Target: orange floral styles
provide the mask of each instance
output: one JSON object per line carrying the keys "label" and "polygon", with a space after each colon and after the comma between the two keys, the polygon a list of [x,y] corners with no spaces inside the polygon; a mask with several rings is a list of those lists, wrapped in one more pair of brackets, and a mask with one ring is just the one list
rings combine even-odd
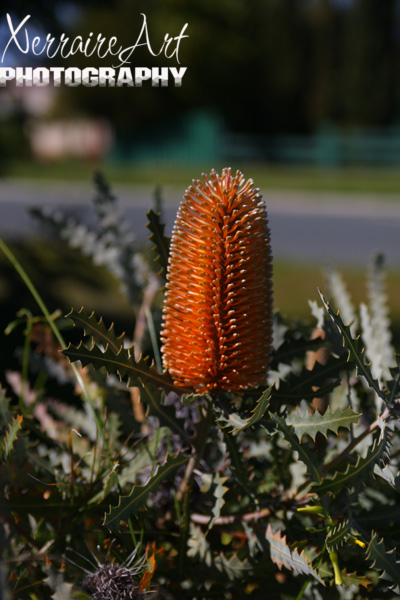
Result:
{"label": "orange floral styles", "polygon": [[164,367],[168,369],[177,386],[192,387],[200,393],[217,389],[236,391],[265,386],[272,342],[272,264],[267,213],[258,188],[254,188],[252,179],[246,182],[240,170],[232,177],[231,169],[225,168],[221,177],[213,170],[209,177],[203,174],[203,181],[197,180],[189,187],[179,208],[172,236],[168,269],[161,338]]}

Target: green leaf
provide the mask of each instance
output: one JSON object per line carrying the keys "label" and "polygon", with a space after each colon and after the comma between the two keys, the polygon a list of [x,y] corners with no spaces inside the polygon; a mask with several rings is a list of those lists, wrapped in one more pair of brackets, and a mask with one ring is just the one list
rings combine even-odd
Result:
{"label": "green leaf", "polygon": [[174,407],[161,404],[161,400],[160,395],[156,393],[153,386],[148,383],[142,383],[143,387],[141,393],[141,401],[147,405],[148,407],[149,414],[158,418],[161,426],[166,426],[172,431],[179,434],[183,439],[187,439],[187,435],[184,429],[183,420],[179,420],[176,416],[176,412]]}
{"label": "green leaf", "polygon": [[237,436],[231,434],[223,428],[222,432],[224,437],[224,442],[229,456],[232,475],[232,477],[250,497],[257,507],[259,499],[252,488],[252,483],[245,463],[246,459],[239,447],[240,441]]}
{"label": "green leaf", "polygon": [[383,431],[380,436],[375,438],[372,447],[368,449],[365,457],[358,456],[356,464],[348,464],[345,472],[336,472],[333,478],[329,479],[324,479],[320,484],[313,484],[312,491],[321,494],[330,492],[334,495],[341,491],[344,487],[348,488],[359,482],[365,482],[368,477],[373,474],[375,465],[378,464],[385,459],[388,447],[387,432]]}
{"label": "green leaf", "polygon": [[226,503],[223,497],[229,488],[224,485],[228,479],[228,477],[221,477],[219,473],[216,473],[213,478],[214,490],[215,503],[212,509],[212,517],[209,523],[208,527],[207,532],[211,530],[217,518],[220,516],[222,507]]}
{"label": "green leaf", "polygon": [[[316,388],[318,388],[318,395],[322,395],[329,392],[340,383],[340,372],[344,370],[349,370],[350,366],[345,357],[336,357],[331,355],[325,365],[318,362],[315,363],[314,368],[310,371],[304,367],[299,375],[295,375],[291,373],[286,381],[281,382],[279,390],[272,390],[273,398],[281,401],[291,401],[312,398],[316,397]],[[326,380],[334,380],[329,383]]]}
{"label": "green leaf", "polygon": [[13,447],[14,443],[17,438],[18,433],[22,426],[23,416],[18,414],[16,417],[12,419],[12,423],[10,423],[8,431],[5,436],[1,447],[5,457],[8,457]]}
{"label": "green leaf", "polygon": [[386,401],[386,394],[380,389],[378,381],[373,378],[370,365],[365,362],[364,357],[365,348],[361,347],[361,340],[359,335],[356,339],[353,337],[351,332],[350,325],[345,326],[339,314],[334,312],[326,300],[321,292],[319,292],[322,300],[327,311],[333,321],[341,334],[344,348],[348,351],[348,360],[355,365],[357,372],[365,377],[369,386],[373,389],[376,394]]}
{"label": "green leaf", "polygon": [[117,337],[114,332],[114,324],[112,323],[108,330],[105,326],[101,316],[98,321],[93,311],[88,317],[83,307],[78,311],[72,309],[70,313],[66,316],[73,321],[75,326],[83,328],[86,335],[92,336],[96,344],[102,344],[105,346],[109,346],[117,355],[123,345],[124,333]]}
{"label": "green leaf", "polygon": [[225,430],[223,430],[224,441],[228,452],[231,463],[231,468],[233,472],[234,476],[237,476],[240,482],[247,487],[248,481],[248,473],[246,468],[243,462],[243,456],[238,446],[238,438],[234,436]]}
{"label": "green leaf", "polygon": [[396,561],[396,549],[386,551],[383,538],[379,541],[375,532],[372,532],[372,537],[366,551],[366,556],[368,561],[372,561],[374,568],[383,571],[395,584],[393,589],[398,595],[400,592],[400,562]]}
{"label": "green leaf", "polygon": [[363,516],[357,516],[357,524],[359,524],[363,527],[376,528],[391,525],[394,523],[400,523],[400,504],[395,504],[397,505],[389,506],[385,505],[378,508],[374,508],[374,510],[367,513]]}
{"label": "green leaf", "polygon": [[389,406],[392,406],[397,398],[400,396],[400,356],[397,356],[396,359],[397,366],[390,368],[390,372],[392,377],[392,379],[386,382],[387,388],[387,401]]}
{"label": "green leaf", "polygon": [[271,394],[272,386],[265,390],[258,400],[255,407],[252,411],[252,417],[246,420],[246,425],[242,426],[238,431],[240,431],[258,422],[262,418],[269,407],[271,398]]}
{"label": "green leaf", "polygon": [[308,434],[314,441],[318,432],[327,438],[328,430],[337,433],[339,427],[343,427],[350,429],[352,423],[358,423],[359,415],[353,411],[349,406],[342,412],[339,407],[332,414],[330,407],[322,416],[317,410],[311,415],[307,410],[305,415],[300,415],[298,410],[286,418],[286,423],[291,426],[300,440],[302,439],[303,435]]}
{"label": "green leaf", "polygon": [[326,346],[326,341],[321,338],[318,338],[310,340],[303,337],[298,338],[290,336],[279,348],[273,355],[271,363],[271,368],[275,369],[278,364],[282,362],[285,362],[296,357],[301,357],[310,351],[315,351],[324,346]]}
{"label": "green leaf", "polygon": [[330,552],[336,549],[340,546],[345,542],[347,537],[350,532],[350,523],[349,519],[335,525],[328,533],[325,540],[328,551]]}
{"label": "green leaf", "polygon": [[134,486],[131,492],[128,496],[121,496],[119,502],[118,506],[110,508],[109,512],[105,517],[104,524],[111,529],[117,529],[121,521],[128,521],[130,517],[135,517],[139,508],[144,506],[149,496],[150,492],[156,492],[161,482],[171,477],[177,469],[186,463],[190,459],[187,456],[179,455],[175,457],[168,456],[166,462],[161,466],[159,466],[154,474],[144,486]]}
{"label": "green leaf", "polygon": [[282,537],[280,532],[273,533],[270,525],[267,527],[266,538],[270,545],[271,560],[277,565],[280,570],[283,566],[289,570],[299,574],[311,576],[324,585],[325,585],[323,581],[305,555],[304,550],[299,554],[297,549],[291,550],[290,549],[286,542],[286,536]]}
{"label": "green leaf", "polygon": [[159,439],[155,434],[150,440],[143,440],[141,446],[135,448],[135,454],[121,470],[119,473],[119,481],[120,485],[124,485],[127,483],[133,483],[137,478],[139,473],[142,473],[144,469],[148,468],[150,469],[154,462],[154,458],[157,446],[161,442],[163,430],[161,430]]}
{"label": "green leaf", "polygon": [[280,431],[281,431],[293,450],[298,452],[300,460],[305,464],[313,480],[317,483],[321,483],[321,477],[314,456],[312,456],[307,447],[299,442],[298,438],[291,426],[287,425],[284,419],[273,413],[269,413],[271,419],[277,426]]}
{"label": "green leaf", "polygon": [[136,385],[140,385],[144,382],[148,381],[157,387],[182,393],[185,388],[177,388],[173,383],[168,373],[159,374],[154,365],[149,365],[146,359],[140,358],[137,362],[128,349],[121,348],[117,355],[107,346],[103,352],[94,344],[91,348],[87,348],[82,343],[77,347],[70,344],[63,352],[72,362],[81,361],[83,367],[91,363],[96,370],[104,367],[109,375],[114,374],[118,374],[121,380],[126,381],[128,386]]}
{"label": "green leaf", "polygon": [[151,209],[146,215],[148,219],[147,227],[151,233],[149,240],[154,243],[153,249],[156,253],[155,261],[160,265],[161,269],[160,273],[166,274],[167,270],[169,250],[169,238],[164,235],[165,224],[161,220],[161,215]]}
{"label": "green leaf", "polygon": [[359,588],[361,586],[367,588],[372,585],[372,581],[366,577],[362,575],[358,575],[357,573],[347,573],[344,568],[341,572],[342,579],[345,584],[349,586],[351,585],[355,585]]}
{"label": "green leaf", "polygon": [[10,410],[10,401],[5,394],[4,391],[0,384],[0,427],[6,426],[11,422],[12,418],[12,414]]}
{"label": "green leaf", "polygon": [[269,407],[270,403],[272,386],[265,390],[256,403],[256,405],[252,411],[252,417],[244,418],[237,413],[229,413],[229,417],[223,416],[219,417],[218,420],[223,428],[231,427],[230,432],[235,434],[258,422],[262,418]]}

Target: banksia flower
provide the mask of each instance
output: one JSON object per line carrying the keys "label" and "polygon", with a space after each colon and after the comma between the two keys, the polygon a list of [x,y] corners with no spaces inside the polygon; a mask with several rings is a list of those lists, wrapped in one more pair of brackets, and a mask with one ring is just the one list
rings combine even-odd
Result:
{"label": "banksia flower", "polygon": [[266,209],[258,189],[253,187],[253,180],[246,181],[239,171],[232,177],[230,169],[224,169],[220,178],[213,169],[209,177],[203,175],[204,182],[196,181],[189,187],[179,208],[172,236],[168,269],[161,338],[164,367],[168,369],[177,386],[192,387],[199,393],[218,388],[230,391],[254,388],[266,384],[266,374],[270,357],[272,337],[272,270],[269,232]]}

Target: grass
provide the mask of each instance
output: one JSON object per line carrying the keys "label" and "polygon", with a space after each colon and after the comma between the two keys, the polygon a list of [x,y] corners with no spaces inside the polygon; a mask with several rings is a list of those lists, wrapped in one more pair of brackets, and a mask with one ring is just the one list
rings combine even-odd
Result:
{"label": "grass", "polygon": [[[310,319],[311,312],[307,300],[319,300],[318,289],[324,290],[325,284],[323,271],[310,265],[302,265],[279,261],[274,263],[274,305],[284,315],[290,318]],[[355,305],[359,306],[360,302],[367,302],[367,296],[365,270],[350,268],[340,270]],[[390,316],[396,328],[400,328],[400,306],[397,300],[400,293],[400,278],[397,271],[386,271],[386,280]]]}
{"label": "grass", "polygon": [[[378,194],[394,196],[400,195],[400,173],[399,169],[359,167],[337,168],[287,167],[266,164],[238,164],[246,177],[252,177],[258,186],[263,189],[275,189],[295,191]],[[186,166],[172,165],[145,165],[117,164],[110,161],[105,161],[99,164],[74,161],[67,161],[56,163],[40,163],[32,161],[12,163],[3,176],[14,178],[66,180],[89,181],[93,169],[102,169],[112,183],[163,185],[175,185],[187,187],[193,177],[198,178],[203,171],[208,172],[213,167],[220,172],[225,164],[208,164]]]}

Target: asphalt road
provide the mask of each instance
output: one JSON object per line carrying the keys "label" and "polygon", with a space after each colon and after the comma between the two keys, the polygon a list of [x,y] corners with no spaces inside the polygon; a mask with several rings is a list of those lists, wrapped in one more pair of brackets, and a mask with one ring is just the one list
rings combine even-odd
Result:
{"label": "asphalt road", "polygon": [[[321,264],[364,266],[376,251],[384,252],[388,267],[400,269],[400,201],[384,195],[380,197],[366,194],[315,193],[311,194],[270,190],[263,194],[267,205],[272,235],[273,255],[278,258],[299,262],[306,261]],[[0,235],[6,239],[16,239],[43,235],[44,231],[28,214],[28,206],[46,206],[53,210],[60,210],[89,223],[93,220],[91,200],[94,193],[90,183],[52,182],[43,182],[24,180],[1,180],[0,185]],[[138,239],[143,240],[148,236],[145,213],[153,206],[153,189],[149,186],[130,186],[116,185],[114,191],[119,201],[120,211],[128,221]],[[171,232],[177,208],[184,189],[165,186],[163,191],[166,234]]]}

